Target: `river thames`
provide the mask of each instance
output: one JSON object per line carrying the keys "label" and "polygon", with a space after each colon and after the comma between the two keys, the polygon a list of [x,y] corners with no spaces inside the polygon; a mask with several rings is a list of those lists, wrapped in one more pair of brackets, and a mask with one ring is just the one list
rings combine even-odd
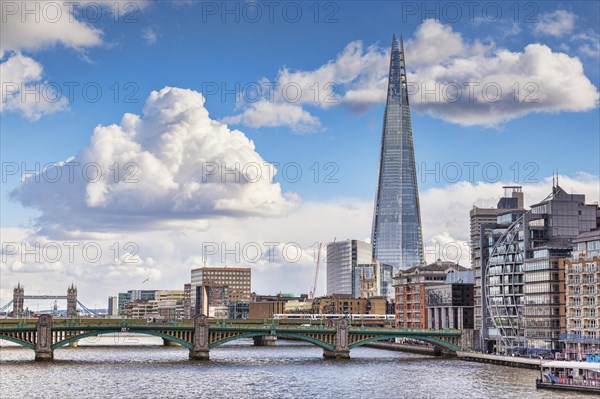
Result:
{"label": "river thames", "polygon": [[352,360],[343,361],[323,360],[321,348],[290,342],[279,341],[276,347],[254,347],[251,340],[243,340],[211,350],[209,362],[192,362],[188,360],[188,350],[181,347],[149,346],[162,344],[162,339],[147,337],[120,338],[106,336],[80,341],[80,348],[61,348],[54,352],[54,363],[37,363],[33,361],[34,351],[4,343],[0,351],[0,398],[22,398],[237,398],[369,398],[480,398],[549,399],[584,398],[590,395],[535,390],[535,381],[538,371],[431,357],[363,347],[351,351]]}

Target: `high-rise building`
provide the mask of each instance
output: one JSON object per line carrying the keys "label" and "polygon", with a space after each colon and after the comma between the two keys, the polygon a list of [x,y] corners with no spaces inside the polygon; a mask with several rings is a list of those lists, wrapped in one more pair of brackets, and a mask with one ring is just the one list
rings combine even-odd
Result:
{"label": "high-rise building", "polygon": [[565,274],[566,298],[565,304],[566,324],[560,328],[562,333],[560,339],[564,346],[565,357],[570,360],[586,360],[588,356],[597,355],[600,351],[600,230],[596,229],[589,232],[582,233],[573,240],[573,248],[571,257],[561,260]]}
{"label": "high-rise building", "polygon": [[119,314],[118,297],[116,296],[111,296],[108,298],[108,302],[107,315],[110,316],[118,316]]}
{"label": "high-rise building", "polygon": [[407,83],[404,53],[402,38],[399,45],[394,35],[392,45],[386,106],[384,117],[377,189],[372,228],[372,247],[373,257],[383,264],[392,265],[396,271],[424,264],[424,256],[418,191]]}
{"label": "high-rise building", "polygon": [[[475,333],[482,340],[476,344],[476,349],[491,352],[493,348],[484,348],[484,344],[490,334],[487,330],[490,325],[488,312],[486,306],[485,291],[481,289],[485,271],[485,266],[489,257],[490,250],[495,242],[506,229],[505,225],[498,224],[497,220],[499,215],[513,214],[508,219],[514,220],[524,212],[524,198],[521,186],[504,186],[504,195],[498,202],[496,208],[485,208],[474,206],[470,213],[470,237],[471,267],[474,273],[474,311],[475,315],[474,324]],[[506,220],[507,216],[502,219]]]}
{"label": "high-rise building", "polygon": [[488,237],[491,242],[489,256],[482,272],[483,295],[489,317],[488,342],[493,342],[500,352],[523,351],[559,351],[561,309],[564,305],[564,274],[559,267],[559,259],[569,255],[572,238],[596,227],[596,205],[585,205],[585,195],[569,194],[555,184],[550,195],[523,214],[512,212],[498,215],[497,222],[503,228],[493,229]]}
{"label": "high-rise building", "polygon": [[204,267],[191,270],[191,282],[190,293],[191,311],[192,315],[203,314],[210,317],[222,317],[227,318],[229,311],[228,304],[238,301],[250,301],[251,293],[251,268],[209,267]]}
{"label": "high-rise building", "polygon": [[348,240],[344,241],[334,242],[327,244],[327,295],[340,294],[344,294],[353,295],[353,278],[352,280],[353,267],[359,264],[370,264],[372,260],[371,245],[363,241],[357,240]]}

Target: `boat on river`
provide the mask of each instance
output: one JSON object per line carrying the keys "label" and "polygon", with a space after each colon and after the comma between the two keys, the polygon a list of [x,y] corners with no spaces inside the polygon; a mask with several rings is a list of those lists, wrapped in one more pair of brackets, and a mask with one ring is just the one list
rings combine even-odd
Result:
{"label": "boat on river", "polygon": [[540,377],[536,379],[536,388],[563,390],[584,392],[600,394],[600,362],[554,361],[545,362],[540,365]]}

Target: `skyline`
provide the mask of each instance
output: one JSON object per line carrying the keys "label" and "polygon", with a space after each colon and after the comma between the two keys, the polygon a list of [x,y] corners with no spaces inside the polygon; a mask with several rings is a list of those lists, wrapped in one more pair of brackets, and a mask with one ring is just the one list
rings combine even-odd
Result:
{"label": "skyline", "polygon": [[[104,93],[98,102],[84,101],[78,89],[74,101],[37,103],[2,101],[2,242],[57,242],[96,240],[105,252],[99,263],[61,259],[61,265],[2,259],[0,297],[4,304],[16,283],[61,292],[64,283],[74,281],[84,298],[100,280],[108,284],[86,304],[127,289],[135,289],[148,277],[154,289],[181,287],[193,265],[203,264],[199,243],[258,244],[264,254],[273,254],[275,261],[253,264],[253,290],[262,293],[275,286],[298,294],[310,291],[315,265],[310,252],[294,263],[282,259],[282,245],[272,250],[264,242],[297,243],[305,249],[316,243],[351,238],[367,240],[370,235],[389,54],[388,42],[392,32],[403,33],[407,52],[408,82],[459,82],[491,76],[508,93],[500,102],[470,101],[464,96],[452,103],[412,94],[411,103],[425,254],[429,262],[436,258],[432,242],[457,242],[463,249],[460,264],[468,265],[468,211],[473,205],[492,206],[502,194],[502,184],[523,184],[526,206],[541,200],[551,191],[551,174],[558,170],[565,191],[586,194],[587,204],[599,200],[598,48],[598,12],[587,3],[539,3],[539,24],[522,22],[527,10],[522,10],[518,21],[507,17],[493,23],[482,18],[433,21],[386,3],[379,7],[337,5],[334,23],[315,23],[306,5],[300,22],[258,20],[222,23],[205,5],[135,2],[137,23],[115,23],[110,17],[94,24],[75,14],[81,34],[76,37],[40,23],[28,26],[33,33],[8,35],[4,21],[0,53],[4,101],[8,82],[57,82],[64,91],[66,82],[97,83]],[[97,162],[106,175],[120,171],[119,184],[107,178],[97,185],[80,178],[53,183],[42,177],[40,184],[20,184],[22,169],[73,158],[72,162]],[[280,162],[274,182],[265,177],[251,184],[222,184],[221,169],[209,169],[222,162],[261,166],[262,176],[270,176],[272,166],[262,164]],[[248,89],[236,105],[236,86],[255,88],[262,80],[302,90],[296,103],[277,90],[272,100],[252,101],[252,93]],[[540,103],[524,103],[527,83],[539,83]],[[131,267],[111,264],[110,256],[122,257],[134,252],[140,262]],[[491,154],[490,149],[515,149],[514,142],[526,151]],[[377,27],[356,23],[377,13]],[[262,41],[239,40],[260,29]],[[335,10],[324,8],[320,9],[319,22]],[[340,94],[328,92],[327,83],[336,83]],[[47,41],[33,46],[33,39],[45,34]],[[128,186],[121,181],[128,176],[140,180]],[[513,99],[515,83],[520,90],[520,103]],[[168,22],[172,15],[179,16],[174,30]],[[169,140],[159,140],[157,132],[169,132]],[[391,23],[397,16],[406,17],[406,24]],[[326,287],[322,270],[318,293]],[[208,194],[200,188],[203,182],[211,184]],[[282,29],[287,35],[273,35],[274,29]],[[294,36],[308,26],[304,37]],[[506,35],[489,40],[498,31]],[[297,169],[303,174],[294,184]]]}

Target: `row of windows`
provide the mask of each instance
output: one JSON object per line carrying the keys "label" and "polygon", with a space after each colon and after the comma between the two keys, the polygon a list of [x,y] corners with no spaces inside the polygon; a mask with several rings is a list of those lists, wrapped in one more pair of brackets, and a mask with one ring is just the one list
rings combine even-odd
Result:
{"label": "row of windows", "polygon": [[575,263],[567,267],[567,272],[570,273],[580,273],[585,271],[587,273],[593,273],[597,271],[597,267],[595,263],[587,263],[584,268],[582,264],[580,263]]}
{"label": "row of windows", "polygon": [[559,292],[559,283],[531,283],[525,285],[525,294],[534,293],[554,293]]}

